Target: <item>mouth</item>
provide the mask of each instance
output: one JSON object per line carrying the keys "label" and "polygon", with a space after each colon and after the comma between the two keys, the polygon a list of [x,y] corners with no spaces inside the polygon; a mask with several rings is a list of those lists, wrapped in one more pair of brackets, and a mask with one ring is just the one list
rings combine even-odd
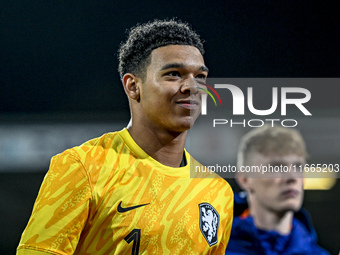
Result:
{"label": "mouth", "polygon": [[297,197],[299,195],[299,191],[294,189],[289,189],[284,191],[280,194],[285,197],[292,198]]}
{"label": "mouth", "polygon": [[180,100],[175,103],[177,104],[184,108],[191,110],[196,110],[199,106],[199,101],[195,100]]}

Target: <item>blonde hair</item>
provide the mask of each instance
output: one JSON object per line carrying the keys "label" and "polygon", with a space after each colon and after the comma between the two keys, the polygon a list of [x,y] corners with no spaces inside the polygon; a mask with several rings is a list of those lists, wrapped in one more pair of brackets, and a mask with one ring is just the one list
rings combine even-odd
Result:
{"label": "blonde hair", "polygon": [[244,135],[241,139],[238,151],[237,160],[237,166],[239,167],[243,165],[247,162],[248,156],[252,153],[256,152],[261,154],[265,156],[275,155],[282,156],[293,154],[307,158],[308,156],[304,140],[301,135],[300,132],[295,129],[275,126],[263,126],[263,127],[255,129]]}

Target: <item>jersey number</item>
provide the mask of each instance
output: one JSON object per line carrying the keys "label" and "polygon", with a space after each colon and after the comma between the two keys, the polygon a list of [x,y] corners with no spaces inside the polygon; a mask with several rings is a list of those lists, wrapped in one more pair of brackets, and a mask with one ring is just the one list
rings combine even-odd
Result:
{"label": "jersey number", "polygon": [[127,243],[131,243],[129,242],[133,241],[132,255],[138,255],[139,253],[140,239],[141,233],[141,229],[133,229],[124,239]]}

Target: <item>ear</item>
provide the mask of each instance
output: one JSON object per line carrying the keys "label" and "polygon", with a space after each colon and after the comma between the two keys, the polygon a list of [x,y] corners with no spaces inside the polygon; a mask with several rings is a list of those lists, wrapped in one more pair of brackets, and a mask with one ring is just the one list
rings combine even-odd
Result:
{"label": "ear", "polygon": [[242,189],[248,192],[252,192],[251,187],[250,189],[249,178],[246,173],[240,172],[239,171],[236,175],[236,181],[241,188]]}
{"label": "ear", "polygon": [[139,84],[140,78],[137,77],[131,73],[128,73],[124,75],[122,81],[124,88],[125,92],[130,99],[138,101],[140,97],[140,91]]}

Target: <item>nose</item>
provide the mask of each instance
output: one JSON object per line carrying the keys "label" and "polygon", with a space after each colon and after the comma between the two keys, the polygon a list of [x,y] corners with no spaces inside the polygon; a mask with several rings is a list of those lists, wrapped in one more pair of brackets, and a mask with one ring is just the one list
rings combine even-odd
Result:
{"label": "nose", "polygon": [[181,87],[181,92],[183,93],[190,92],[190,94],[196,94],[198,93],[198,89],[196,88],[200,85],[196,83],[198,82],[193,78],[191,77],[189,78],[185,80],[184,79],[184,83]]}
{"label": "nose", "polygon": [[285,182],[289,184],[292,183],[296,183],[297,181],[297,179],[291,176],[290,177],[286,177],[285,181],[287,181]]}
{"label": "nose", "polygon": [[287,173],[284,173],[282,177],[286,180],[284,181],[288,183],[293,183],[297,182],[298,179],[303,178],[303,174],[299,173],[289,172],[285,172]]}

